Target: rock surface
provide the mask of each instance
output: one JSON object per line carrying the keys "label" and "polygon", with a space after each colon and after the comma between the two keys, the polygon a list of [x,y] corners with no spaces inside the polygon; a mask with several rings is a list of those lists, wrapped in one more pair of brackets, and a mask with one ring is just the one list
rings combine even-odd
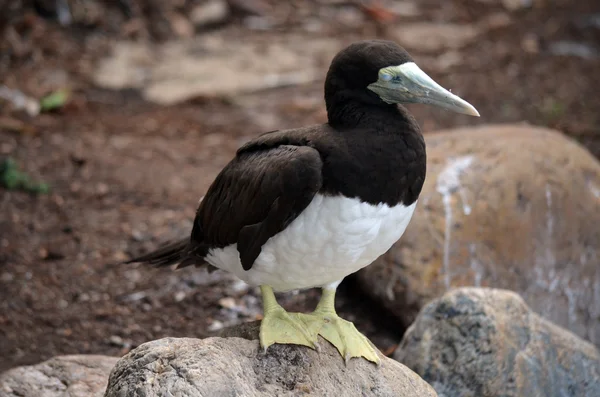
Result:
{"label": "rock surface", "polygon": [[71,355],[67,356],[58,356],[36,365],[17,367],[0,374],[0,397],[87,397],[102,396],[105,390],[109,373],[119,358],[94,355]]}
{"label": "rock surface", "polygon": [[403,237],[388,252],[357,275],[365,291],[379,300],[408,326],[426,303],[453,287],[466,286],[485,286],[510,289],[518,292],[535,311],[557,324],[596,344],[600,343],[600,212],[600,163],[582,147],[555,131],[523,125],[504,125],[458,129],[427,135],[428,173],[416,212]]}
{"label": "rock surface", "polygon": [[462,288],[450,292],[425,307],[407,332],[394,357],[414,370],[433,386],[440,396],[496,396],[593,397],[600,396],[600,354],[594,346],[533,313],[518,295],[510,291],[484,288]]}
{"label": "rock surface", "polygon": [[288,345],[273,345],[264,355],[256,339],[258,335],[258,323],[254,322],[225,331],[222,335],[227,337],[214,337],[201,340],[188,338],[167,338],[145,343],[129,353],[118,362],[110,376],[106,397],[117,397],[133,395],[217,396],[293,396],[304,395],[327,396],[437,396],[432,388],[413,372],[401,364],[382,356],[382,363],[380,367],[361,359],[352,359],[347,366],[335,348],[321,339],[321,353],[304,347]]}
{"label": "rock surface", "polygon": [[324,66],[341,47],[339,40],[331,38],[316,38],[307,42],[293,35],[280,35],[277,40],[261,41],[257,40],[240,42],[217,34],[206,34],[189,40],[170,41],[159,45],[146,43],[116,42],[110,55],[101,61],[93,77],[95,83],[104,88],[113,89],[131,88],[140,90],[145,99],[163,105],[171,105],[193,98],[231,96],[269,88],[313,82],[324,77]]}

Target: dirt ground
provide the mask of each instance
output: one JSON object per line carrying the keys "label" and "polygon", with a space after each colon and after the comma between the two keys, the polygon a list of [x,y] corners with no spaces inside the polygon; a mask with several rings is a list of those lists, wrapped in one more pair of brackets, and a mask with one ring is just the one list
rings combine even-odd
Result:
{"label": "dirt ground", "polygon": [[[10,157],[31,176],[52,186],[50,194],[38,195],[0,188],[0,371],[18,365],[34,363],[58,354],[87,353],[121,355],[143,342],[166,336],[207,336],[228,325],[261,317],[258,292],[218,272],[210,274],[192,268],[179,271],[110,265],[189,231],[197,201],[240,144],[266,129],[296,127],[325,121],[322,99],[322,81],[246,94],[238,102],[216,97],[197,98],[169,107],[146,102],[135,90],[110,91],[94,85],[89,74],[113,41],[125,39],[159,41],[184,37],[187,31],[164,15],[181,15],[203,1],[137,1],[112,2],[92,1],[92,11],[76,14],[78,1],[71,2],[75,22],[62,27],[45,8],[18,1],[1,3],[0,84],[39,99],[63,80],[72,89],[72,98],[63,108],[31,117],[0,99],[0,159]],[[507,18],[458,50],[460,62],[429,72],[443,86],[454,87],[483,115],[479,120],[424,106],[410,106],[425,132],[461,125],[501,122],[525,122],[557,128],[586,145],[598,157],[600,152],[600,2],[536,1],[526,9],[508,10],[501,3],[521,3],[513,1],[476,0],[396,2],[418,4],[418,10],[389,21],[386,3],[361,8],[352,2],[306,0],[289,2],[233,2],[246,5],[236,15],[206,29],[235,37],[271,37],[293,30],[308,41],[324,33],[348,41],[371,37],[390,38],[392,27],[418,22],[478,24],[504,14]],[[342,284],[337,305],[341,315],[351,321],[389,355],[405,330],[363,295],[350,277]],[[318,290],[282,295],[282,301],[289,310],[310,310],[318,298]],[[262,30],[248,29],[242,14],[265,13],[285,21],[279,25]],[[356,27],[337,21],[338,7],[354,7],[366,16]],[[407,48],[425,71],[432,56],[416,46]],[[314,32],[314,20],[326,31]]]}

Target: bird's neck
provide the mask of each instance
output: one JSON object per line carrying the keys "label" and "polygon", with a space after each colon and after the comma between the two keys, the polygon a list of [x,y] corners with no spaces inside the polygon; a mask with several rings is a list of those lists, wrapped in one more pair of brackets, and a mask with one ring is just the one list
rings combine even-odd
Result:
{"label": "bird's neck", "polygon": [[329,100],[327,106],[330,126],[341,133],[336,136],[345,138],[346,148],[338,153],[332,153],[327,157],[328,163],[324,181],[325,191],[340,192],[347,197],[358,197],[364,202],[374,204],[385,203],[391,206],[401,203],[405,205],[412,204],[418,197],[422,188],[426,171],[426,160],[425,143],[418,124],[405,108],[393,105],[387,106],[356,101],[345,100],[342,107]]}
{"label": "bird's neck", "polygon": [[419,134],[420,130],[415,120],[408,112],[405,108],[392,104],[385,104],[378,99],[374,100],[367,100],[363,97],[359,98],[354,98],[347,93],[327,100],[326,105],[329,125],[337,129],[350,129],[359,128],[363,126],[369,127],[369,129],[385,133],[413,132]]}

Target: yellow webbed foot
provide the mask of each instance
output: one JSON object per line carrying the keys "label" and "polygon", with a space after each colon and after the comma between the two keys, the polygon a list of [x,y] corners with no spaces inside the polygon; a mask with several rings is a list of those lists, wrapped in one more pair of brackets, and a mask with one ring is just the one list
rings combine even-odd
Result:
{"label": "yellow webbed foot", "polygon": [[260,341],[261,345],[265,351],[270,346],[275,343],[282,344],[294,344],[306,346],[311,348],[318,349],[318,335],[320,330],[324,324],[324,320],[320,319],[308,314],[296,313],[287,313],[280,305],[266,312],[261,324],[260,333]]}
{"label": "yellow webbed foot", "polygon": [[341,318],[335,314],[326,314],[324,317],[325,322],[319,333],[325,339],[335,346],[347,363],[352,357],[362,357],[376,364],[380,365],[380,359],[375,349],[367,338],[357,330],[353,323]]}

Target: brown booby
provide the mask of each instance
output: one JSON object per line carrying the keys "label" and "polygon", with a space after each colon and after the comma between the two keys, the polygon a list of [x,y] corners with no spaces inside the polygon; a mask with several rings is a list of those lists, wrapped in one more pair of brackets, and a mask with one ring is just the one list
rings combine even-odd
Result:
{"label": "brown booby", "polygon": [[[402,236],[413,214],[426,174],[426,153],[424,140],[417,122],[400,103],[424,103],[475,116],[480,116],[473,106],[440,86],[418,67],[408,53],[392,41],[370,40],[353,43],[338,53],[332,61],[325,82],[325,98],[328,120],[327,124],[265,133],[242,146],[231,161],[218,175],[199,204],[190,237],[129,261],[162,266],[177,264],[181,267],[207,264],[232,273],[250,285],[261,287],[264,315],[260,330],[260,343],[265,350],[274,343],[297,344],[316,348],[318,334],[333,344],[344,358],[359,357],[378,363],[380,359],[369,341],[352,324],[337,315],[334,307],[335,289],[345,277],[368,265],[385,252]],[[277,303],[274,292],[311,288],[320,287],[323,292],[320,302],[312,313],[289,313]]]}

